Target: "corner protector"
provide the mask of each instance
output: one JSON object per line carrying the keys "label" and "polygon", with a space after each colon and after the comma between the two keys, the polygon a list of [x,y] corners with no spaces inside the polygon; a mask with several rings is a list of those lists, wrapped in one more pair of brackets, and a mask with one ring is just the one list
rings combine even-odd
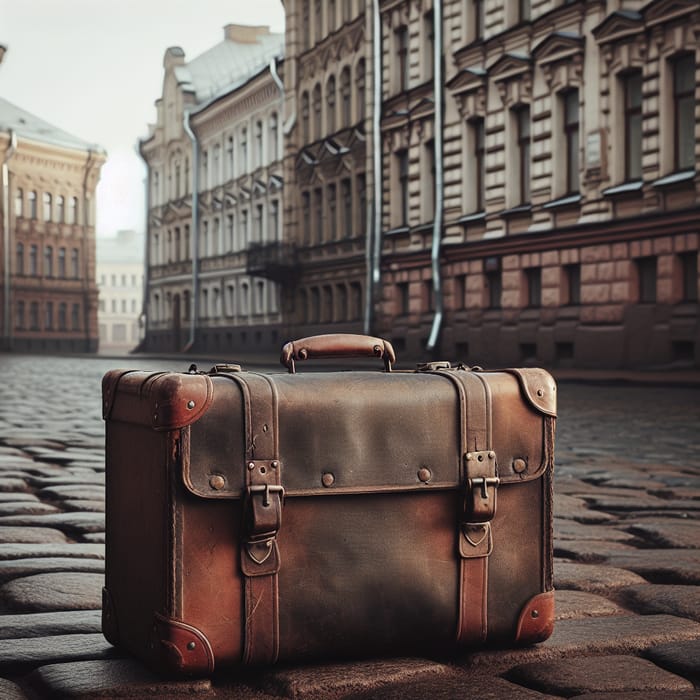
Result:
{"label": "corner protector", "polygon": [[555,609],[554,590],[550,590],[533,596],[522,608],[518,619],[515,636],[516,643],[523,644],[532,644],[544,641],[551,636],[554,628],[554,613]]}

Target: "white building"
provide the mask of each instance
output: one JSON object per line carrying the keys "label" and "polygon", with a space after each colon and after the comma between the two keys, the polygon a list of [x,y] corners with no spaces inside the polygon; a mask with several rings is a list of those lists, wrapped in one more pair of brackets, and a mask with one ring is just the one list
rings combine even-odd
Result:
{"label": "white building", "polygon": [[99,329],[99,352],[116,353],[128,352],[136,347],[142,338],[140,319],[143,301],[144,267],[144,236],[131,230],[121,230],[113,238],[97,238],[97,278],[99,294],[98,319]]}

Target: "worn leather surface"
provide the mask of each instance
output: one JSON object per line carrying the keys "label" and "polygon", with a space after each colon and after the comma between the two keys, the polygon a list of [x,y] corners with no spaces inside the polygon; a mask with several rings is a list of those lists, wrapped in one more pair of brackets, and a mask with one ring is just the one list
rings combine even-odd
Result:
{"label": "worn leather surface", "polygon": [[[158,431],[149,414],[155,403],[178,406],[192,395],[188,380],[175,383],[137,372],[119,377],[110,387],[107,445],[107,587],[118,622],[120,644],[151,663],[152,620],[156,613],[196,629],[210,645],[217,667],[242,663],[246,639],[246,589],[241,557],[248,466],[253,459],[256,470],[277,456],[285,495],[277,537],[279,660],[337,658],[378,654],[425,653],[457,643],[461,616],[476,633],[463,635],[462,642],[512,642],[552,631],[545,618],[532,635],[520,618],[529,601],[552,589],[551,498],[554,417],[550,396],[542,406],[533,401],[520,373],[441,371],[423,374],[403,372],[354,372],[271,375],[279,406],[277,425],[248,424],[246,402],[270,401],[252,386],[242,390],[249,373],[206,377],[211,386],[193,376],[207,405],[199,418],[181,427]],[[495,470],[500,481],[488,539],[478,545],[474,561],[487,560],[488,578],[463,576],[465,521],[467,465],[466,450],[494,451]],[[533,391],[546,376],[532,375]],[[267,452],[275,434],[276,449]],[[488,388],[476,393],[477,383]]]}

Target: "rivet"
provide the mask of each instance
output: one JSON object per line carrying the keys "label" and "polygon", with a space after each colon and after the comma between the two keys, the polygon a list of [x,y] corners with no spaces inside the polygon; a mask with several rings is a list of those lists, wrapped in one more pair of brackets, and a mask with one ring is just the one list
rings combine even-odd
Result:
{"label": "rivet", "polygon": [[538,391],[536,392],[538,397],[543,397],[544,395],[544,390],[540,388],[540,389],[536,390]]}
{"label": "rivet", "polygon": [[190,650],[194,650],[196,647],[196,643],[193,641],[192,641],[187,644],[187,649]]}
{"label": "rivet", "polygon": [[512,465],[513,469],[516,473],[521,473],[526,470],[527,465],[524,459],[518,458],[513,461]]}
{"label": "rivet", "polygon": [[491,451],[488,454],[488,458],[490,459],[494,459],[495,457],[495,452]]}
{"label": "rivet", "polygon": [[215,490],[220,490],[224,488],[225,484],[225,479],[220,475],[214,475],[210,477],[209,482],[210,487]]}
{"label": "rivet", "polygon": [[277,469],[279,465],[280,464],[276,461],[272,461],[271,464],[271,468],[273,469]]}
{"label": "rivet", "polygon": [[265,423],[262,427],[263,432],[268,432],[269,428],[270,427],[266,424]]}
{"label": "rivet", "polygon": [[335,478],[333,474],[329,472],[325,472],[322,476],[322,483],[324,487],[328,487],[332,486],[335,480]]}
{"label": "rivet", "polygon": [[192,409],[194,408],[196,404],[195,403],[193,400],[189,400],[187,404],[187,408],[191,410]]}
{"label": "rivet", "polygon": [[158,414],[154,414],[153,418],[154,422],[157,422],[159,417],[158,418]]}
{"label": "rivet", "polygon": [[421,482],[426,483],[432,478],[432,473],[430,469],[426,467],[420,468],[417,474],[418,478]]}
{"label": "rivet", "polygon": [[539,617],[539,612],[536,610],[532,610],[531,612],[531,616],[534,620],[535,619]]}
{"label": "rivet", "polygon": [[466,456],[466,460],[469,461],[473,459],[473,455],[471,453],[467,453]]}
{"label": "rivet", "polygon": [[255,468],[255,464],[253,462],[249,462],[251,463],[248,463],[248,469],[250,470],[254,470]]}

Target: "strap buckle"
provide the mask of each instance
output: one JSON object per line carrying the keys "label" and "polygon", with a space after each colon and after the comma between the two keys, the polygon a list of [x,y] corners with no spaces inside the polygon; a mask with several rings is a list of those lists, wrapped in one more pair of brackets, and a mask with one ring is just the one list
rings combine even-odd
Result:
{"label": "strap buckle", "polygon": [[500,483],[500,479],[496,474],[496,455],[493,450],[466,453],[465,457],[467,477],[466,481],[465,508],[465,522],[472,523],[482,523],[492,520],[496,513],[497,488]]}

